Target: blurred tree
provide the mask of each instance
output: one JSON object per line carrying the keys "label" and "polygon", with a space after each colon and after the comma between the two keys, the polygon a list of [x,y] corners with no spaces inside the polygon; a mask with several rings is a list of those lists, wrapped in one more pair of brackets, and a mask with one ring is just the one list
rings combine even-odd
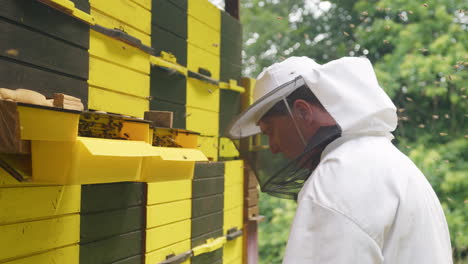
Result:
{"label": "blurred tree", "polygon": [[[466,122],[467,115],[468,75],[468,2],[460,0],[429,0],[425,2],[400,0],[333,0],[329,1],[309,0],[244,0],[242,4],[242,21],[244,25],[244,61],[245,75],[255,76],[265,67],[290,56],[309,56],[321,64],[343,56],[366,56],[372,61],[380,83],[398,108],[399,126],[395,133],[395,142],[422,170],[433,186],[444,208],[449,224],[455,259],[468,263],[468,150]],[[287,202],[263,195],[261,202],[261,212],[269,219],[260,226],[260,253],[263,263],[280,263],[292,216],[288,210],[294,210],[294,206]],[[281,214],[275,214],[275,208],[282,208]]]}

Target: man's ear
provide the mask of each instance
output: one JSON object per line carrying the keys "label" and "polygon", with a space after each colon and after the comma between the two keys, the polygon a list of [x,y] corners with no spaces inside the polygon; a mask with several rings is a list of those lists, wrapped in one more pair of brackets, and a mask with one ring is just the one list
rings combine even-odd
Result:
{"label": "man's ear", "polygon": [[307,101],[300,99],[298,99],[294,102],[293,107],[294,111],[297,115],[297,117],[301,119],[306,121],[310,121],[312,117],[312,109],[310,105]]}

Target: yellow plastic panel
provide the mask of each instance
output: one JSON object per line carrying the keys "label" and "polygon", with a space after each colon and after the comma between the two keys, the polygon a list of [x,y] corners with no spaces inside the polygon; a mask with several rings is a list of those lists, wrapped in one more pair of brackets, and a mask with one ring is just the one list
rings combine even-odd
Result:
{"label": "yellow plastic panel", "polygon": [[3,264],[53,264],[57,263],[57,264],[61,263],[72,264],[79,264],[79,248],[78,244],[73,246],[70,246],[62,248],[51,250],[44,253],[39,254],[18,259],[13,261],[9,261]]}
{"label": "yellow plastic panel", "polygon": [[[201,135],[206,136],[217,136],[219,128],[219,113],[202,109],[191,107],[186,107],[186,126],[188,130],[190,130],[201,133]],[[199,139],[199,145],[202,144],[202,139]],[[219,144],[216,142],[216,146]]]}
{"label": "yellow plastic panel", "polygon": [[55,186],[33,187],[0,188],[0,225],[4,224],[30,220],[47,217],[75,213],[80,212],[80,205],[81,189],[79,185],[73,185],[71,186]]}
{"label": "yellow plastic panel", "polygon": [[108,90],[101,89],[90,85],[89,90],[88,108],[90,109],[103,111],[108,112],[121,114],[143,118],[144,112],[149,110],[149,101],[143,98],[125,94],[113,92]]}
{"label": "yellow plastic panel", "polygon": [[[118,65],[139,71],[144,74],[149,74],[150,70],[150,65],[149,61],[150,55],[135,47],[92,30],[90,30],[90,45],[89,52],[90,54]],[[108,6],[114,6],[108,2]],[[104,0],[96,0],[100,2]],[[119,2],[123,0],[115,0]]]}
{"label": "yellow plastic panel", "polygon": [[224,225],[223,229],[225,234],[226,234],[228,230],[235,227],[239,229],[243,228],[243,208],[244,207],[240,206],[235,208],[226,210],[224,212]]}
{"label": "yellow plastic panel", "polygon": [[190,238],[191,230],[191,220],[184,220],[182,221],[159,227],[147,229],[146,234],[146,252],[150,252],[167,246]]}
{"label": "yellow plastic panel", "polygon": [[220,140],[220,148],[219,155],[220,157],[235,158],[240,156],[239,152],[236,147],[232,140],[228,139],[230,138],[221,137]]}
{"label": "yellow plastic panel", "polygon": [[44,109],[35,107],[22,106],[18,105],[17,109],[19,113],[20,123],[21,139],[26,140],[41,140],[64,141],[73,141],[77,137],[78,129],[79,113],[74,113]]}
{"label": "yellow plastic panel", "polygon": [[219,9],[207,0],[188,0],[188,14],[198,19],[211,27],[217,31],[220,31],[221,25],[221,17],[220,19],[221,14]]}
{"label": "yellow plastic panel", "polygon": [[203,153],[200,150],[192,149],[158,147],[153,147],[154,150],[157,151],[159,156],[146,157],[143,161],[143,165],[142,180],[147,182],[180,180],[185,179],[192,179],[195,163],[195,161],[206,161],[207,159]]}
{"label": "yellow plastic panel", "polygon": [[192,179],[186,180],[167,181],[148,183],[147,188],[147,201],[148,205],[163,203],[187,199],[190,199],[192,195]]}
{"label": "yellow plastic panel", "polygon": [[142,157],[155,154],[149,151],[149,146],[146,142],[106,139],[90,138],[78,137],[76,143],[37,141],[32,141],[32,149],[33,181],[40,182],[62,184],[86,184],[125,181],[139,181],[141,177],[141,171]]}
{"label": "yellow plastic panel", "polygon": [[187,81],[187,92],[186,105],[190,107],[194,107],[215,112],[219,112],[220,102],[219,104],[220,98],[220,92],[217,86],[200,80],[189,78]]}
{"label": "yellow plastic panel", "polygon": [[218,159],[218,138],[216,137],[206,137],[203,136],[199,137],[199,142],[198,149],[202,151],[209,160],[213,161],[217,161]]}
{"label": "yellow plastic panel", "polygon": [[74,244],[79,242],[80,224],[80,214],[75,214],[51,219],[14,224],[0,226],[0,249],[0,261],[6,259],[25,255]]}
{"label": "yellow plastic panel", "polygon": [[135,1],[135,2],[127,0],[112,0],[112,3],[108,0],[90,0],[91,7],[96,9],[102,12],[141,31],[149,35],[151,34],[151,13],[150,11],[135,3],[136,2],[148,2],[146,1]]}
{"label": "yellow plastic panel", "polygon": [[231,161],[226,161],[225,164],[225,187],[237,184],[243,185],[244,181],[244,161],[242,160],[233,160]]}
{"label": "yellow plastic panel", "polygon": [[[185,252],[190,250],[191,243],[190,240],[186,240],[169,246],[146,254],[145,259],[145,264],[152,264],[159,263],[165,260],[166,260],[167,256],[172,255],[177,255]],[[189,259],[181,263],[182,264],[189,264],[190,262],[190,257]]]}
{"label": "yellow plastic panel", "polygon": [[194,72],[199,72],[200,68],[204,69],[210,72],[213,79],[218,80],[220,77],[220,57],[215,55],[200,48],[192,44],[188,43],[187,48],[188,51],[187,56],[188,56],[187,61],[187,68]]}
{"label": "yellow plastic panel", "polygon": [[225,187],[224,209],[225,210],[231,209],[239,206],[243,206],[243,184],[234,184],[236,185],[232,185]]}
{"label": "yellow plastic panel", "polygon": [[242,260],[243,252],[243,236],[240,236],[231,241],[228,241],[225,245],[223,249],[223,263],[232,263],[238,259]]}
{"label": "yellow plastic panel", "polygon": [[133,95],[145,98],[149,96],[150,84],[150,79],[149,75],[120,66],[90,55],[89,62],[89,78],[88,83],[91,85],[126,94]]}
{"label": "yellow plastic panel", "polygon": [[212,28],[191,16],[188,16],[188,42],[201,48],[217,56],[221,55],[220,54],[220,32]]}
{"label": "yellow plastic panel", "polygon": [[150,228],[164,225],[183,220],[190,219],[191,217],[191,199],[186,199],[188,200],[184,200],[166,203],[147,206],[147,228]]}
{"label": "yellow plastic panel", "polygon": [[118,20],[94,8],[91,8],[91,14],[95,19],[96,23],[101,26],[112,29],[119,29],[136,38],[142,41],[142,43],[148,46],[151,46],[151,38],[150,34],[145,33],[131,26],[127,23]]}

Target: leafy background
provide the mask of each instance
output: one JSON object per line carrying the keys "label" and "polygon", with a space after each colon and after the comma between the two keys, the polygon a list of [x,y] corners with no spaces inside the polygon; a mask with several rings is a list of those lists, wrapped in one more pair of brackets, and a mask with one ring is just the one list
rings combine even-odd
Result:
{"label": "leafy background", "polygon": [[[241,19],[244,26],[244,75],[255,77],[264,67],[290,56],[309,56],[321,64],[343,56],[366,56],[372,61],[380,83],[398,107],[399,125],[395,133],[396,139],[394,143],[413,160],[424,173],[434,188],[443,206],[449,225],[455,263],[468,263],[468,133],[466,127],[467,112],[468,42],[468,2],[460,0],[438,0],[418,1],[396,0],[334,0],[328,1],[308,0],[241,0]],[[261,214],[266,216],[266,221],[260,224],[259,239],[260,263],[281,263],[291,223],[295,210],[295,202],[279,199],[262,194],[260,205]]]}

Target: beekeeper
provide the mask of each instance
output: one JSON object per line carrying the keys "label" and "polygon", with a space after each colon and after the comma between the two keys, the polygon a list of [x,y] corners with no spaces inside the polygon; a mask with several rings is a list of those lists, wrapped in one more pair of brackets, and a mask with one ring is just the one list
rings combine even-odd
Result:
{"label": "beekeeper", "polygon": [[[439,201],[431,186],[418,168],[390,142],[393,137],[391,133],[397,126],[396,107],[379,85],[370,62],[364,58],[343,58],[321,65],[306,57],[291,57],[264,70],[258,77],[253,95],[254,103],[233,121],[228,130],[228,135],[234,139],[252,136],[261,133],[268,136],[270,153],[284,156],[289,161],[276,168],[276,173],[256,173],[262,190],[274,195],[297,199],[298,206],[291,229],[284,257],[283,264],[332,264],[345,263],[374,264],[382,263],[403,264],[439,264],[452,263],[450,239],[446,220]],[[282,160],[272,157],[270,164]]]}

